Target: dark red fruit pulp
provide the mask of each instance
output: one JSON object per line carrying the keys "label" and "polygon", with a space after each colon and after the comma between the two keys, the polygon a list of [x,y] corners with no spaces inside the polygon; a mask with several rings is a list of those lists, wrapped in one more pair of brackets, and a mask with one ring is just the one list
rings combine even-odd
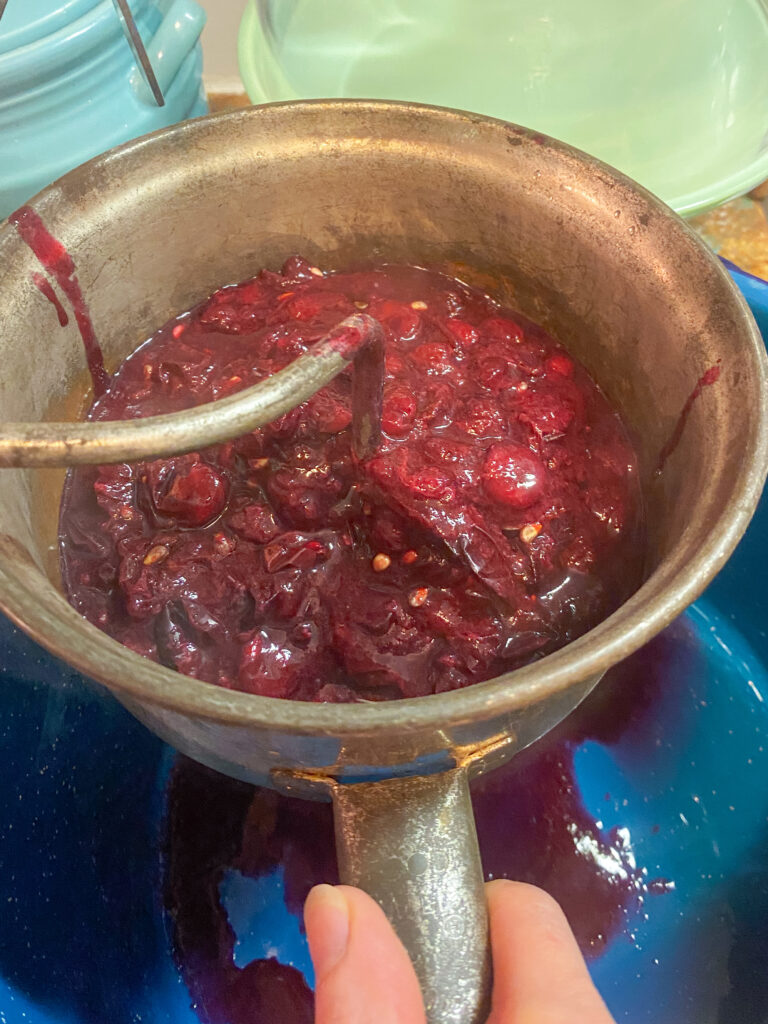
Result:
{"label": "dark red fruit pulp", "polygon": [[178,410],[233,393],[284,367],[346,316],[364,308],[386,331],[383,441],[373,457],[359,463],[351,448],[351,372],[347,370],[306,404],[263,429],[194,454],[139,464],[76,470],[69,475],[62,506],[61,548],[64,579],[71,602],[86,617],[124,644],[187,674],[228,687],[293,699],[339,701],[415,696],[458,688],[499,674],[549,653],[584,632],[616,608],[640,581],[640,516],[635,455],[619,419],[587,374],[543,330],[458,281],[420,268],[388,266],[368,271],[322,275],[295,257],[278,274],[265,270],[249,282],[221,289],[200,306],[170,322],[126,360],[90,413],[92,419],[130,418]]}

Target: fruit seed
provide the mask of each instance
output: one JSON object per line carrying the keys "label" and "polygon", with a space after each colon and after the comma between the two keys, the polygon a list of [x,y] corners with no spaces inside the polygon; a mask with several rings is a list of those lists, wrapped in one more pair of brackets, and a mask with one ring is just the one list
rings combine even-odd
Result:
{"label": "fruit seed", "polygon": [[167,557],[169,553],[169,548],[163,544],[159,544],[154,546],[148,551],[143,560],[143,565],[152,565],[164,561]]}
{"label": "fruit seed", "polygon": [[534,523],[528,524],[519,531],[519,537],[524,543],[529,544],[541,533],[543,527],[541,523]]}

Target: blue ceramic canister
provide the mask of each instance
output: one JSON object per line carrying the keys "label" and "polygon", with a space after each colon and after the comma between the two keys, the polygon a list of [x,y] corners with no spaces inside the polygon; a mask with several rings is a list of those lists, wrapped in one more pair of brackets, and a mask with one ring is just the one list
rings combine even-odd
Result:
{"label": "blue ceramic canister", "polygon": [[202,84],[202,53],[199,40],[206,16],[195,0],[129,0],[132,11],[165,98],[165,106],[158,107],[138,68],[112,0],[9,0],[0,24],[0,220],[49,183],[79,164],[117,144],[208,111]]}

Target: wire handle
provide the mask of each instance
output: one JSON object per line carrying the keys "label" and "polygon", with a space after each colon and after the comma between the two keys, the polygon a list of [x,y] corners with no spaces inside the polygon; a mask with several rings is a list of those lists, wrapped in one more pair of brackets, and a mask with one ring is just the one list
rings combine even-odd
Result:
{"label": "wire handle", "polygon": [[114,6],[122,25],[127,40],[143,76],[158,106],[161,107],[165,105],[165,100],[147,52],[127,0],[113,0]]}
{"label": "wire handle", "polygon": [[382,328],[378,321],[365,314],[355,314],[342,321],[306,352],[280,371],[237,394],[184,411],[134,420],[70,423],[0,423],[0,467],[46,467],[133,462],[193,451],[234,438],[271,422],[308,400],[354,360],[352,403],[354,451],[360,459],[371,454],[380,440],[384,356]]}

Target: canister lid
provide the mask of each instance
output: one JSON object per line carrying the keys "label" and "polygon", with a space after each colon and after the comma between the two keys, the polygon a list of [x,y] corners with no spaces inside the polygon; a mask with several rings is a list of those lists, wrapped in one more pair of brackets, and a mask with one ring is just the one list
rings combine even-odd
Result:
{"label": "canister lid", "polygon": [[[21,47],[37,43],[49,36],[64,30],[76,21],[105,6],[112,8],[112,0],[8,0],[6,9],[0,21],[0,55]],[[128,0],[135,14],[146,5],[146,0]],[[115,11],[116,23],[119,17]]]}

